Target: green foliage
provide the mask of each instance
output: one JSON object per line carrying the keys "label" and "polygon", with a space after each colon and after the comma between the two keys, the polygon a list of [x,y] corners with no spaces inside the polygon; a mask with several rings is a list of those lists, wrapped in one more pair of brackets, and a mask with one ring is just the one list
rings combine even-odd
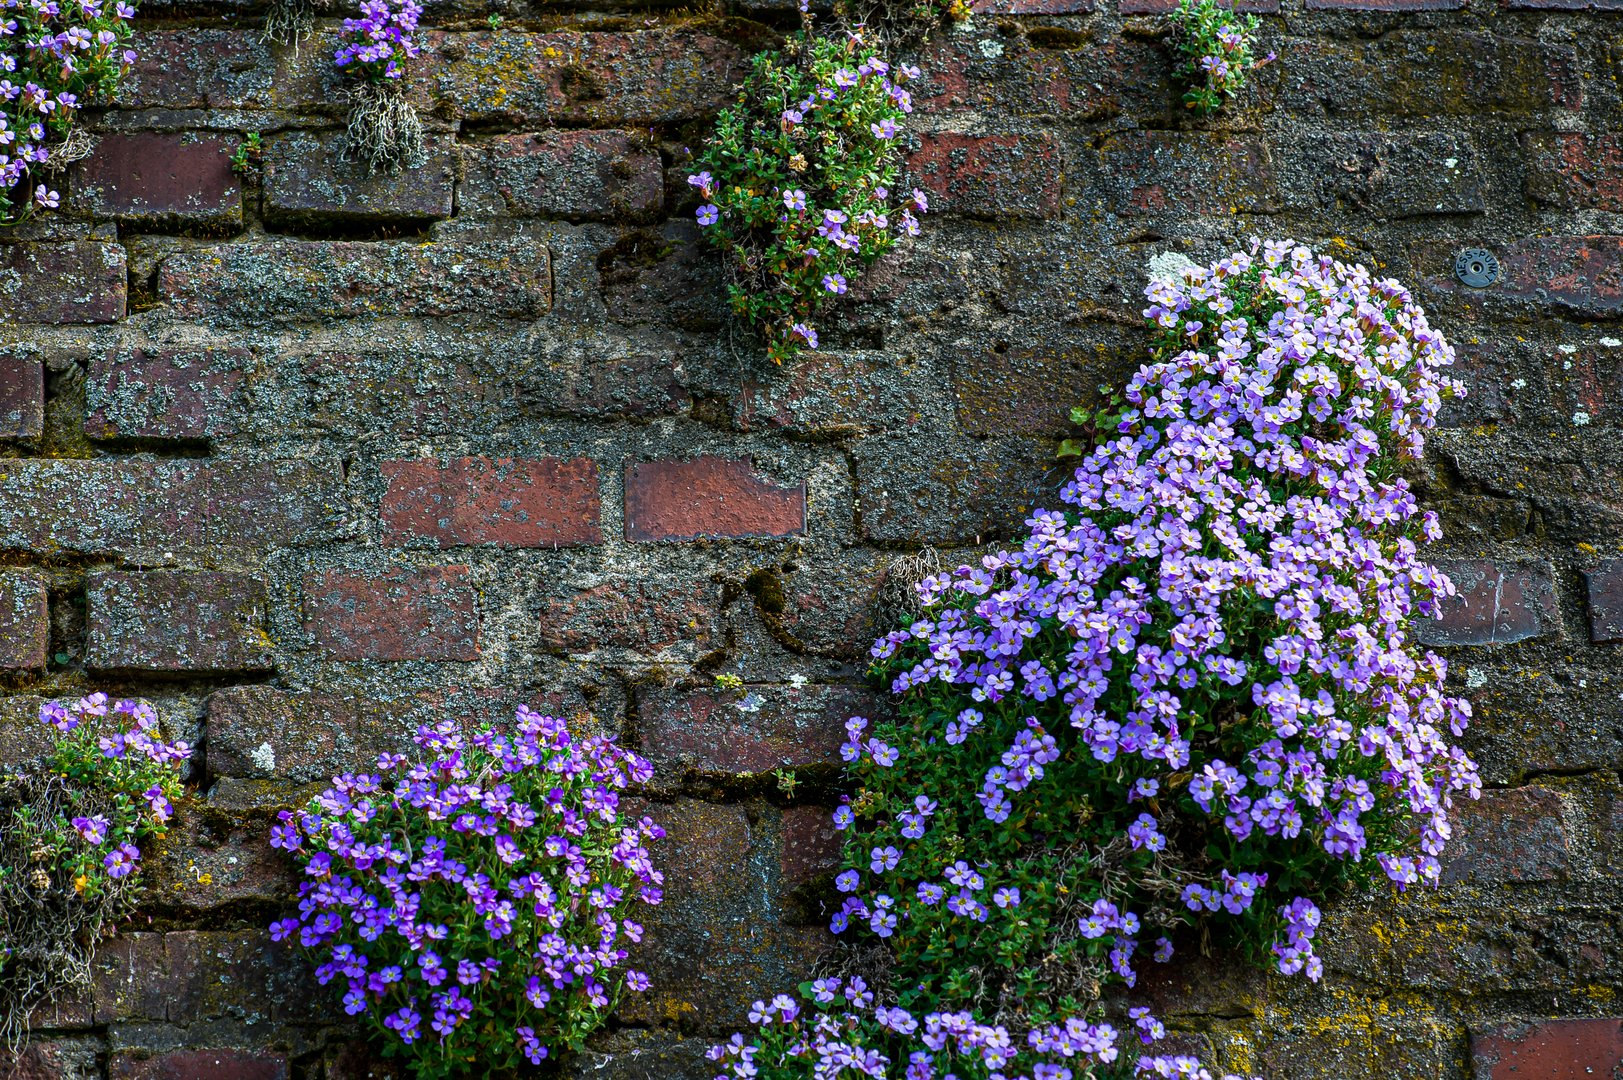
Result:
{"label": "green foliage", "polygon": [[843,293],[861,271],[895,245],[899,236],[918,234],[915,212],[927,208],[923,193],[897,193],[901,155],[897,127],[912,107],[903,83],[918,74],[915,68],[892,69],[858,31],[831,37],[812,33],[809,20],[780,52],[758,54],[734,104],[723,111],[689,181],[705,198],[696,215],[707,241],[722,251],[730,273],[729,300],[736,317],[763,334],[770,358],[780,363],[805,347],[817,348],[818,338],[810,320],[827,301]]}
{"label": "green foliage", "polygon": [[1202,116],[1215,112],[1244,87],[1247,73],[1276,59],[1273,52],[1259,60],[1254,57],[1253,46],[1259,23],[1254,15],[1241,16],[1215,0],[1180,0],[1178,7],[1168,15],[1172,28],[1173,45],[1182,58],[1174,73],[1190,85],[1182,97],[1186,106]]}
{"label": "green foliage", "polygon": [[234,151],[230,160],[231,171],[239,175],[247,175],[251,168],[257,167],[262,159],[262,138],[260,132],[251,132],[246,134]]}

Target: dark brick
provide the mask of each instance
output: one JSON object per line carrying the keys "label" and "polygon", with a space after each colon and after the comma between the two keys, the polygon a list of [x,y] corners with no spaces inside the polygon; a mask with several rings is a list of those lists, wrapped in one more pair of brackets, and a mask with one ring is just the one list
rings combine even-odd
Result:
{"label": "dark brick", "polygon": [[703,457],[684,462],[665,461],[627,464],[625,475],[625,535],[632,541],[691,540],[701,538],[786,537],[806,531],[806,488],[804,482],[789,488],[780,487],[761,479],[747,460]]}
{"label": "dark brick", "polygon": [[1529,196],[1540,203],[1568,210],[1589,209],[1623,213],[1623,135],[1615,132],[1598,134],[1555,132],[1532,132],[1522,134],[1522,146],[1527,165],[1526,190]]}
{"label": "dark brick", "polygon": [[178,996],[179,988],[171,977],[162,934],[145,932],[125,933],[101,945],[93,957],[91,992],[96,1022],[100,1024],[133,1020],[165,1020],[169,1001]]}
{"label": "dark brick", "polygon": [[158,271],[158,290],[176,316],[261,322],[374,315],[392,318],[479,314],[503,317],[537,317],[551,309],[551,273],[547,246],[532,238],[516,236],[501,240],[424,243],[327,242],[274,239],[178,253],[164,260]]}
{"label": "dark brick", "polygon": [[[1121,15],[1154,14],[1162,14],[1172,11],[1178,6],[1179,0],[1119,0],[1118,10]],[[1276,14],[1280,9],[1279,0],[1241,0],[1232,7],[1241,13]]]}
{"label": "dark brick", "polygon": [[94,154],[74,166],[71,205],[82,213],[145,228],[174,227],[212,231],[233,231],[241,227],[243,215],[241,186],[229,163],[236,141],[232,136],[142,132],[130,134],[110,134],[100,137]]}
{"label": "dark brick", "polygon": [[1519,241],[1497,251],[1502,267],[1500,283],[1481,293],[1565,309],[1584,316],[1613,316],[1623,313],[1623,236],[1537,237]]}
{"label": "dark brick", "polygon": [[1478,155],[1469,137],[1446,133],[1401,134],[1358,132],[1316,133],[1294,141],[1282,153],[1281,172],[1290,179],[1283,186],[1287,205],[1293,208],[1369,213],[1395,219],[1441,214],[1481,213],[1485,209]]}
{"label": "dark brick", "polygon": [[1555,596],[1552,567],[1546,562],[1513,564],[1477,561],[1444,564],[1444,568],[1456,586],[1457,596],[1441,598],[1442,618],[1436,621],[1422,619],[1416,623],[1416,640],[1427,645],[1491,645],[1512,643],[1561,631],[1560,613]]}
{"label": "dark brick", "polygon": [[931,211],[987,218],[1056,218],[1062,211],[1064,168],[1062,152],[1055,138],[1046,132],[1035,135],[967,135],[952,133],[924,134],[921,147],[907,157],[907,169],[914,182],[931,195]]}
{"label": "dark brick", "polygon": [[468,661],[479,657],[476,597],[466,565],[416,569],[400,567],[378,574],[332,570],[307,576],[304,583],[306,624],[321,649],[336,659]]}
{"label": "dark brick", "polygon": [[126,296],[125,250],[118,245],[93,242],[0,244],[0,308],[11,322],[56,324],[109,323],[124,317]]}
{"label": "dark brick", "polygon": [[873,437],[857,443],[852,452],[860,531],[865,538],[886,543],[977,544],[1012,535],[1039,501],[1058,502],[1050,495],[1056,486],[1045,479],[1046,463],[1052,459],[1053,444],[1021,439],[1001,439],[982,441]]}
{"label": "dark brick", "polygon": [[[664,124],[712,114],[731,98],[730,88],[742,74],[749,49],[706,32],[702,24],[639,32],[539,33],[501,31],[451,35],[436,39],[441,54],[449,60],[438,65],[435,100],[465,121],[478,124],[497,122],[534,129],[558,123],[609,126]],[[738,29],[747,40],[749,24],[722,24],[716,30]]]}
{"label": "dark brick", "polygon": [[376,1049],[363,1040],[357,1039],[345,1043],[334,1052],[328,1051],[331,1055],[326,1061],[324,1075],[327,1080],[399,1080],[406,1075],[402,1064],[382,1058]]}
{"label": "dark brick", "polygon": [[[684,765],[708,772],[744,774],[766,772],[776,768],[838,764],[838,747],[845,740],[844,723],[852,715],[869,715],[879,703],[874,694],[860,687],[816,685],[795,687],[749,685],[743,697],[710,690],[695,691],[655,690],[641,697],[640,713],[643,751],[656,765]],[[754,706],[748,712],[739,705]]]}
{"label": "dark brick", "polygon": [[145,349],[118,351],[92,361],[86,392],[87,403],[86,434],[97,439],[128,438],[194,440],[233,434],[237,428],[232,406],[239,406],[253,354],[245,349],[232,348],[215,350]]}
{"label": "dark brick", "polygon": [[343,160],[344,134],[293,132],[266,141],[263,169],[264,214],[267,221],[277,226],[318,226],[330,223],[437,220],[452,216],[455,169],[455,137],[430,133],[424,141],[428,152],[426,164],[410,171],[369,173],[367,165],[359,160]]}
{"label": "dark brick", "polygon": [[1535,10],[1571,10],[1618,11],[1623,10],[1623,0],[1506,0],[1506,5],[1512,9]]}
{"label": "dark brick", "polygon": [[283,904],[296,893],[299,874],[295,864],[267,843],[266,836],[274,821],[267,815],[226,824],[222,816],[200,814],[201,806],[182,806],[167,835],[144,852],[144,884],[150,895],[167,906],[205,912],[237,903]]}
{"label": "dark brick", "polygon": [[732,414],[741,431],[760,430],[821,438],[917,427],[926,422],[933,410],[931,396],[936,387],[928,372],[899,372],[894,358],[875,354],[830,352],[804,353],[793,366],[742,382]]}
{"label": "dark brick", "polygon": [[539,620],[543,644],[549,649],[577,655],[621,648],[646,657],[684,646],[695,648],[708,639],[717,608],[717,588],[707,581],[618,580],[584,589],[563,589],[543,602]]}
{"label": "dark brick", "polygon": [[120,109],[174,109],[227,108],[266,104],[271,95],[275,69],[268,46],[260,42],[257,35],[222,29],[158,30],[144,29],[135,62],[127,78],[120,84],[117,100]]}
{"label": "dark brick", "polygon": [[0,766],[29,763],[51,752],[54,747],[54,732],[40,721],[40,709],[47,699],[31,695],[0,697]]}
{"label": "dark brick", "polygon": [[[71,1040],[37,1039],[26,1044],[19,1052],[10,1047],[0,1048],[0,1074],[8,1080],[91,1080],[100,1076],[94,1045]],[[34,1029],[47,1025],[31,1024]]]}
{"label": "dark brick", "polygon": [[43,364],[37,359],[0,355],[0,439],[20,438],[37,439],[43,431],[45,393]]}
{"label": "dark brick", "polygon": [[208,674],[273,670],[272,644],[264,629],[266,594],[263,583],[247,575],[231,573],[158,571],[141,573],[105,572],[92,574],[87,583],[88,636],[86,665],[97,670]]}
{"label": "dark brick", "polygon": [[1088,13],[1094,10],[1093,0],[972,0],[971,9],[978,14],[999,15],[1055,15]]}
{"label": "dark brick", "polygon": [[833,827],[831,809],[823,806],[793,806],[785,809],[782,814],[781,830],[780,873],[787,885],[798,886],[839,868],[843,835]]}
{"label": "dark brick", "polygon": [[1192,215],[1271,212],[1279,209],[1280,199],[1272,156],[1265,142],[1254,136],[1188,132],[1136,131],[1105,137],[1099,148],[1100,183],[1109,194],[1106,205],[1113,213],[1124,216],[1159,215]]}
{"label": "dark brick", "polygon": [[459,198],[464,212],[556,217],[577,220],[635,220],[657,216],[663,204],[664,182],[662,163],[656,148],[624,131],[556,130],[498,137],[484,150],[482,168],[463,188]]}
{"label": "dark brick", "polygon": [[519,396],[526,411],[539,415],[559,415],[609,418],[662,416],[684,413],[692,402],[683,365],[667,356],[649,355],[605,359],[589,355],[573,361],[537,365],[526,371]]}
{"label": "dark brick", "polygon": [[1438,11],[1459,10],[1465,7],[1465,0],[1306,0],[1306,10],[1379,11],[1383,12]]}
{"label": "dark brick", "polygon": [[187,1025],[222,1017],[290,1019],[302,1024],[329,1022],[343,1017],[334,988],[318,986],[307,960],[296,955],[292,943],[274,944],[264,929],[213,931],[178,931],[164,934],[160,982],[165,990],[162,1016],[172,1024]]}
{"label": "dark brick", "polygon": [[1591,639],[1594,643],[1609,643],[1623,641],[1623,559],[1612,559],[1601,563],[1596,569],[1584,572],[1587,586]]}
{"label": "dark brick", "polygon": [[507,381],[491,379],[486,366],[477,360],[424,356],[412,365],[401,365],[399,353],[320,350],[297,360],[299,375],[308,393],[295,400],[304,413],[298,417],[325,432],[358,436],[379,429],[399,434],[465,434],[490,423],[492,417],[507,417],[518,409],[514,393]]}
{"label": "dark brick", "polygon": [[922,114],[972,110],[996,117],[1049,117],[1065,120],[1102,120],[1131,115],[1139,123],[1155,117],[1171,123],[1176,99],[1167,81],[1170,61],[1162,41],[1109,35],[1092,39],[1085,49],[1048,49],[1035,47],[1024,37],[1003,36],[997,39],[1001,49],[990,49],[975,35],[936,35],[919,62],[924,74],[914,91],[915,102]]}
{"label": "dark brick", "polygon": [[289,1068],[286,1056],[276,1052],[230,1049],[187,1049],[164,1052],[148,1058],[132,1051],[119,1051],[112,1055],[109,1064],[109,1080],[288,1080]]}
{"label": "dark brick", "polygon": [[958,426],[964,433],[980,436],[1017,434],[1030,435],[1060,435],[1070,432],[1069,411],[1081,403],[1085,386],[1097,381],[1098,366],[1090,366],[1088,354],[1078,349],[1006,347],[1000,352],[993,349],[960,357],[960,366],[954,380]]}
{"label": "dark brick", "polygon": [[1382,1000],[1352,999],[1347,1002],[1347,1012],[1362,1009],[1363,1015],[1380,1014],[1380,1021],[1354,1025],[1338,1020],[1322,1020],[1300,1025],[1284,1023],[1268,1025],[1261,1053],[1256,1057],[1257,1072],[1271,1080],[1416,1080],[1448,1077],[1456,1068],[1463,1031],[1455,1024],[1425,1016],[1387,1016],[1381,1011],[1391,1007]]}
{"label": "dark brick", "polygon": [[1445,856],[1443,875],[1444,882],[1471,881],[1490,883],[1552,881],[1568,877],[1571,863],[1566,816],[1570,800],[1560,792],[1540,787],[1521,788],[1485,791],[1479,800],[1457,800],[1454,821],[1454,834]]}
{"label": "dark brick", "polygon": [[1525,1020],[1471,1031],[1470,1046],[1474,1080],[1601,1080],[1623,1074],[1623,1018]]}
{"label": "dark brick", "polygon": [[477,457],[452,459],[442,465],[430,460],[388,461],[380,466],[388,486],[380,510],[386,540],[396,544],[424,538],[441,547],[488,544],[512,547],[551,547],[589,545],[601,542],[597,464],[590,458],[522,460]]}
{"label": "dark brick", "polygon": [[49,651],[50,629],[47,588],[43,581],[24,571],[0,572],[0,670],[36,670],[45,667]]}

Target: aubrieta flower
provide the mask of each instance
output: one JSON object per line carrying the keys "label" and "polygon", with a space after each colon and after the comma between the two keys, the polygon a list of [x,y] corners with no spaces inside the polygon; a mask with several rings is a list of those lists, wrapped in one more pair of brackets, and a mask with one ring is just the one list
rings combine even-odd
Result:
{"label": "aubrieta flower", "polygon": [[406,62],[420,54],[420,47],[414,36],[423,9],[415,0],[363,0],[360,18],[345,18],[339,44],[334,56],[335,66],[373,82],[398,80],[404,75]]}
{"label": "aubrieta flower", "polygon": [[635,906],[660,903],[664,878],[652,863],[647,843],[665,835],[649,818],[622,820],[622,792],[652,778],[650,763],[603,738],[574,736],[564,721],[520,707],[512,728],[465,734],[448,721],[420,728],[414,738],[425,757],[415,762],[395,753],[379,756],[376,771],[341,775],[301,813],[283,811],[271,843],[292,854],[304,867],[297,914],[272,924],[273,939],[296,937],[318,962],[317,981],[340,983],[346,1007],[415,1052],[432,1055],[473,1053],[492,1069],[542,1061],[558,1043],[600,1024],[623,986],[640,993],[650,987],[646,974],[625,968],[629,944],[642,939],[642,926],[626,916]]}

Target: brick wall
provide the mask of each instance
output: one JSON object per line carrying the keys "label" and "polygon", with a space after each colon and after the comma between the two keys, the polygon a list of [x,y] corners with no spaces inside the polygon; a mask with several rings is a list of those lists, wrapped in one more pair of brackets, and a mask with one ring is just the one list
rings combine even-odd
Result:
{"label": "brick wall", "polygon": [[[705,1077],[705,1037],[730,1032],[754,997],[797,982],[818,947],[817,883],[836,846],[824,824],[839,720],[874,703],[858,666],[887,557],[929,543],[955,557],[1012,534],[1057,483],[1049,462],[1069,409],[1137,364],[1143,266],[1162,249],[1212,258],[1253,232],[1291,235],[1409,282],[1459,348],[1472,398],[1452,408],[1416,481],[1443,515],[1461,599],[1431,633],[1480,716],[1467,741],[1492,788],[1462,819],[1444,887],[1332,906],[1322,988],[1269,979],[1219,957],[1160,976],[1147,992],[1193,1045],[1279,1080],[1608,1076],[1623,1050],[1623,784],[1623,9],[1604,0],[1262,0],[1266,45],[1279,50],[1244,111],[1196,125],[1180,111],[1149,0],[982,0],[975,22],[926,46],[912,169],[938,205],[917,245],[878,266],[823,332],[825,349],[780,370],[762,362],[726,328],[716,267],[698,251],[682,160],[750,53],[790,23],[790,3],[743,0],[730,18],[464,0],[431,3],[429,45],[412,89],[430,129],[429,164],[402,178],[360,176],[337,160],[343,89],[325,59],[333,23],[297,53],[260,44],[258,0],[150,1],[139,19],[141,63],[66,186],[66,210],[0,240],[0,757],[38,752],[37,702],[92,686],[149,697],[202,750],[179,829],[155,862],[146,909],[99,958],[92,992],[36,1019],[39,1040],[10,1076],[347,1080],[372,1070],[331,1004],[262,932],[289,894],[288,869],[263,841],[273,811],[436,717],[497,718],[518,702],[594,714],[653,758],[671,887],[645,959],[658,982],[580,1069],[604,1080]],[[1488,246],[1504,264],[1499,284],[1472,291],[1452,278],[1454,252]],[[226,157],[244,130],[266,135],[262,176],[234,177]],[[746,714],[708,691],[714,672],[736,672],[765,704]],[[769,772],[799,769],[796,797],[782,797]]]}

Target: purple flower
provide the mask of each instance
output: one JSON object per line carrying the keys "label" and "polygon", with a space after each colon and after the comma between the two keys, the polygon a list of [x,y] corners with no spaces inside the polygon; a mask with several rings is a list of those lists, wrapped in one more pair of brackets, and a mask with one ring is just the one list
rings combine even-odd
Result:
{"label": "purple flower", "polygon": [[719,218],[719,210],[715,205],[707,203],[699,207],[696,213],[698,224],[702,226],[708,226],[714,224]]}
{"label": "purple flower", "polygon": [[122,843],[104,857],[103,863],[109,876],[114,879],[121,879],[131,874],[140,856],[139,850],[129,843]]}

